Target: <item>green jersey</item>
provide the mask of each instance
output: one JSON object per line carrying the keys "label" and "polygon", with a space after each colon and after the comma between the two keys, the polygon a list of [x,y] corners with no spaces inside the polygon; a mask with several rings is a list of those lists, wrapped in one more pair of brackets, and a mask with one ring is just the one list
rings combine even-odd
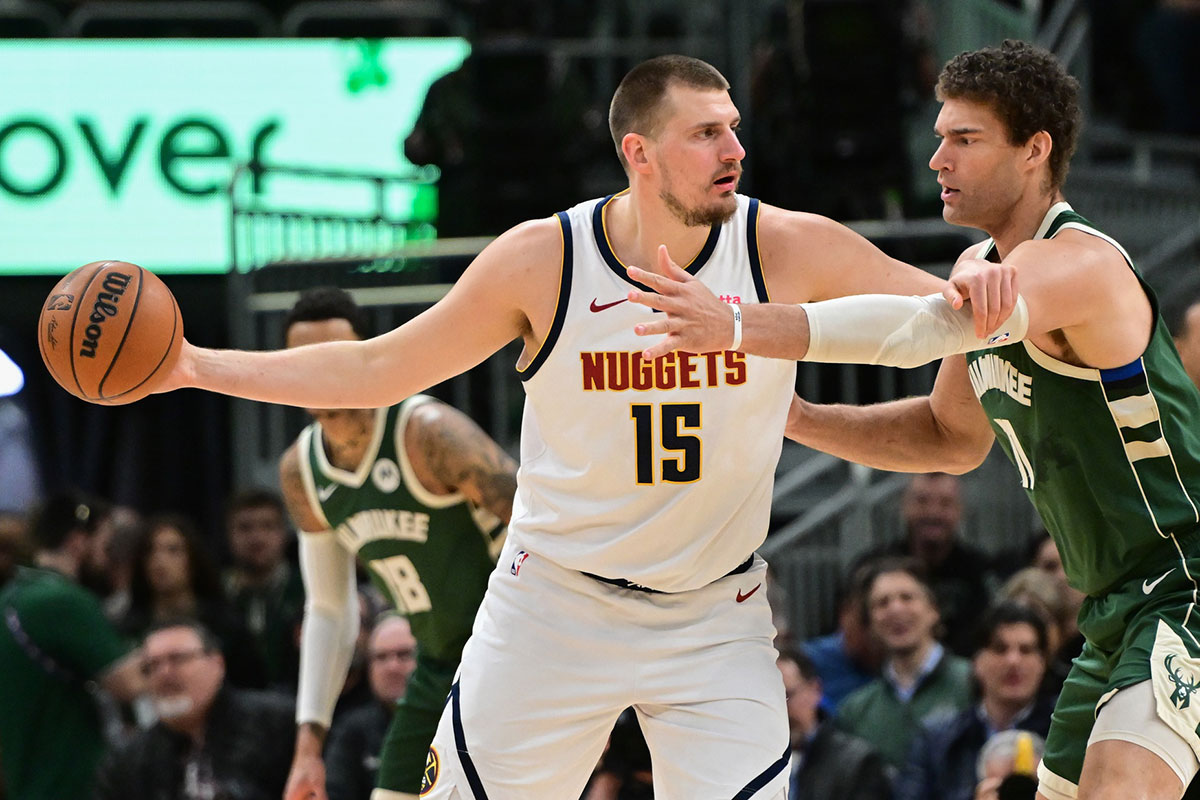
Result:
{"label": "green jersey", "polygon": [[413,409],[431,398],[416,395],[396,406],[378,410],[372,440],[358,470],[351,472],[332,466],[327,459],[319,423],[313,423],[302,432],[298,442],[302,479],[313,506],[318,508],[344,548],[355,554],[367,567],[372,579],[410,623],[423,655],[446,661],[458,662],[507,530],[505,524],[489,511],[475,506],[460,494],[434,495],[418,481],[404,447],[405,427]]}
{"label": "green jersey", "polygon": [[105,617],[97,598],[72,581],[54,572],[21,568],[0,591],[0,763],[9,800],[56,800],[91,797],[94,773],[105,748],[99,711],[88,686],[125,655],[129,649]]}
{"label": "green jersey", "polygon": [[[1036,238],[1051,238],[1064,229],[1080,230],[1107,240],[1123,254],[1150,300],[1155,321],[1150,341],[1140,358],[1120,368],[1099,370],[1067,364],[1044,353],[1026,340],[967,354],[969,379],[1003,447],[1018,469],[1021,481],[1058,547],[1069,583],[1090,595],[1102,595],[1134,575],[1148,574],[1157,564],[1178,559],[1184,549],[1179,540],[1200,528],[1200,395],[1187,376],[1159,313],[1157,299],[1124,250],[1062,202],[1050,208]],[[995,260],[994,245],[989,240],[980,252]]]}

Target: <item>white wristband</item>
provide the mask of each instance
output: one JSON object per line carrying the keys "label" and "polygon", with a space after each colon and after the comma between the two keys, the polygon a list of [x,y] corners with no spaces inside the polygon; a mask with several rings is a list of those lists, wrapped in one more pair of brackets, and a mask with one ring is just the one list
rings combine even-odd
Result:
{"label": "white wristband", "polygon": [[735,303],[730,303],[733,313],[734,328],[733,329],[733,339],[729,349],[733,351],[739,350],[742,342],[742,316],[739,304]]}

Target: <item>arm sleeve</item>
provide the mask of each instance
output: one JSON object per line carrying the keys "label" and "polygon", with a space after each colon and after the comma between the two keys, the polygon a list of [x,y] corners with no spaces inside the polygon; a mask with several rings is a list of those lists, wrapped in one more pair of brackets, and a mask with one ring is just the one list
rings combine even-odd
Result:
{"label": "arm sleeve", "polygon": [[333,532],[301,533],[299,549],[301,571],[306,592],[305,612],[302,626],[296,716],[297,723],[316,722],[329,729],[336,700],[345,682],[359,629],[359,612],[352,556],[337,542]]}
{"label": "arm sleeve", "polygon": [[1028,308],[1020,294],[1013,312],[996,331],[982,339],[975,337],[971,309],[966,305],[956,311],[939,293],[922,297],[890,295],[856,295],[802,305],[808,317],[809,331],[809,349],[803,360],[828,363],[871,364],[910,368],[949,356],[1022,340],[1028,332]]}

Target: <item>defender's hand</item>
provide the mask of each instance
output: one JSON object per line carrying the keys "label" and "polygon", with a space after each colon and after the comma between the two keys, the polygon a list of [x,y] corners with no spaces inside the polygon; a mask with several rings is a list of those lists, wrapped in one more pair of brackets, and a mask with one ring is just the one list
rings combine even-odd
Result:
{"label": "defender's hand", "polygon": [[733,341],[733,311],[703,284],[672,261],[665,246],[660,246],[658,252],[659,273],[652,273],[632,266],[627,271],[631,278],[653,289],[656,294],[633,290],[628,293],[628,300],[662,312],[662,317],[652,322],[635,325],[634,330],[639,337],[666,333],[665,339],[643,350],[643,359],[651,360],[674,350],[701,353],[727,349]]}
{"label": "defender's hand", "polygon": [[942,293],[944,298],[956,309],[961,308],[964,302],[971,301],[976,337],[983,340],[996,331],[1015,309],[1017,293],[1016,268],[1002,263],[994,263],[979,259],[970,259],[957,263]]}

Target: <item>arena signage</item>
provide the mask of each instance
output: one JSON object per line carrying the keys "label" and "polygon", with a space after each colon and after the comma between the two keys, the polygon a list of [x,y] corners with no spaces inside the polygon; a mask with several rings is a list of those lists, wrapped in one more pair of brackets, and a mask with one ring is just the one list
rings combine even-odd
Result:
{"label": "arena signage", "polygon": [[[58,273],[101,258],[140,262],[159,271],[223,272],[229,266],[226,189],[234,163],[251,160],[395,174],[412,169],[401,150],[431,82],[462,64],[469,46],[461,39],[415,39],[374,42],[334,40],[0,40],[0,273]],[[303,206],[302,189],[293,184],[273,186],[271,176],[251,182],[251,192]]]}

